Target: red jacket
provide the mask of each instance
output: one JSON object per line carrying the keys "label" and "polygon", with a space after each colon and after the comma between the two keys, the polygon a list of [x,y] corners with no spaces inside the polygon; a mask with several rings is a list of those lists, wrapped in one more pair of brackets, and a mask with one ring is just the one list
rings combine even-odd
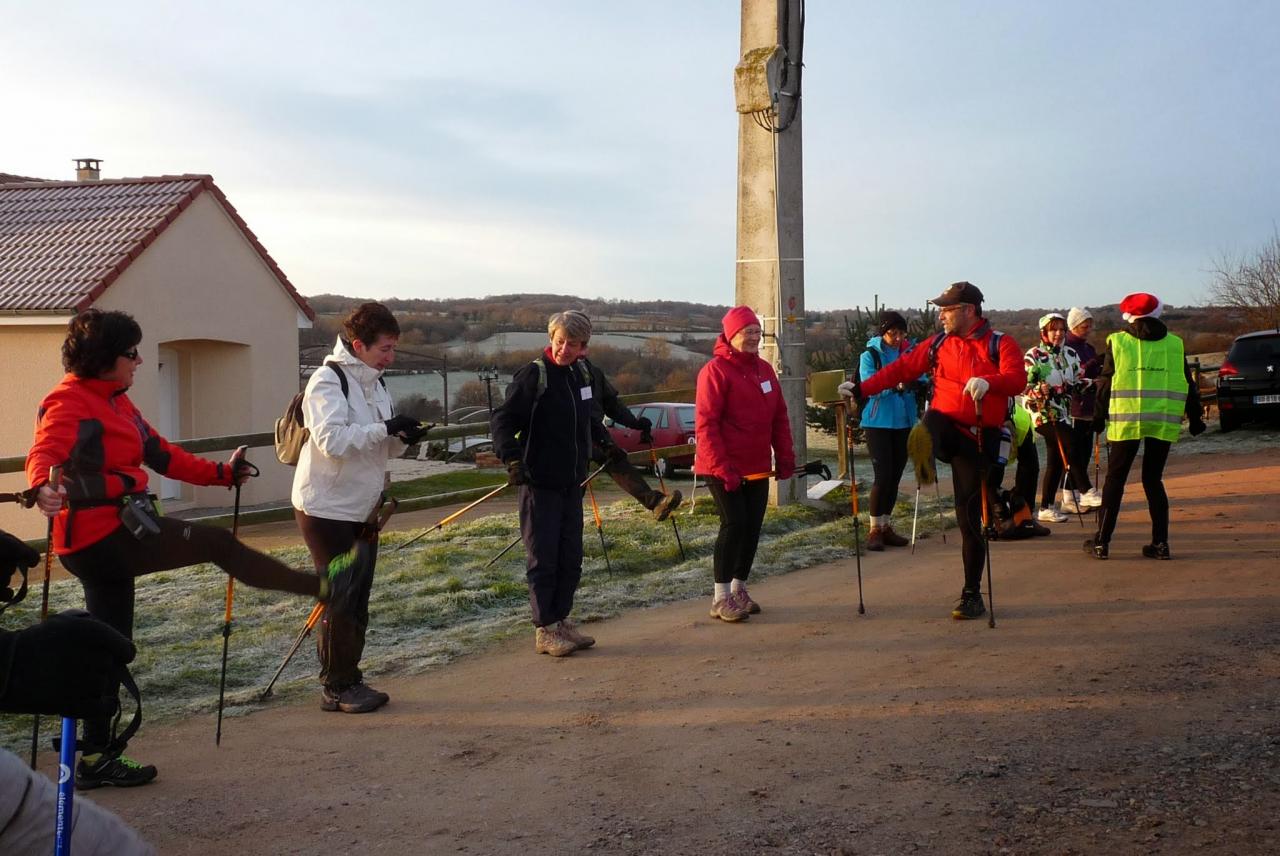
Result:
{"label": "red jacket", "polygon": [[712,360],[703,367],[698,375],[696,401],[696,472],[722,479],[730,491],[736,489],[742,477],[775,469],[772,458],[776,456],[776,470],[779,478],[789,478],[794,471],[795,461],[787,409],[774,368],[756,355],[734,350],[721,334],[717,339]]}
{"label": "red jacket", "polygon": [[984,318],[967,335],[947,334],[936,354],[936,365],[930,365],[932,345],[941,333],[924,340],[860,384],[863,397],[869,397],[902,382],[908,382],[932,370],[934,391],[931,407],[963,426],[977,425],[974,401],[963,389],[972,377],[981,377],[991,385],[983,401],[982,425],[994,428],[1006,421],[1010,397],[1023,393],[1027,382],[1022,352],[1012,336],[1002,333],[998,348],[999,366],[991,361],[989,340],[994,332]]}
{"label": "red jacket", "polygon": [[142,464],[167,477],[198,485],[231,485],[231,471],[225,465],[192,455],[157,435],[116,382],[79,378],[70,373],[40,402],[33,445],[27,456],[26,469],[29,484],[34,487],[47,483],[50,466],[62,466],[62,481],[68,500],[54,522],[54,547],[58,556],[76,552],[106,537],[119,526],[119,497],[147,491],[148,475]]}

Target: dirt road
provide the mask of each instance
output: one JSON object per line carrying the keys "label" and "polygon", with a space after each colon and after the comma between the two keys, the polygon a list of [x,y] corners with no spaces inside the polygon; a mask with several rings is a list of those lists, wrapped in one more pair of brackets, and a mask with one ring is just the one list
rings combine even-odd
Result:
{"label": "dirt road", "polygon": [[770,579],[751,590],[765,612],[737,626],[711,621],[703,599],[642,611],[586,628],[600,640],[596,649],[562,660],[533,655],[531,637],[413,678],[377,682],[394,697],[388,708],[369,716],[326,715],[310,702],[227,721],[221,750],[213,747],[211,717],[145,729],[133,748],[162,771],[158,783],[139,790],[92,794],[138,827],[165,853],[643,853],[647,854],[812,853],[1280,853],[1280,540],[1280,464],[1259,455],[1174,456],[1167,479],[1174,506],[1171,562],[1144,560],[1137,551],[1150,532],[1141,487],[1131,482],[1109,562],[1089,561],[1080,550],[1083,529],[1073,520],[1036,541],[997,544],[993,553],[998,628],[948,617],[960,584],[957,539],[863,557],[867,615],[859,618],[852,560]]}

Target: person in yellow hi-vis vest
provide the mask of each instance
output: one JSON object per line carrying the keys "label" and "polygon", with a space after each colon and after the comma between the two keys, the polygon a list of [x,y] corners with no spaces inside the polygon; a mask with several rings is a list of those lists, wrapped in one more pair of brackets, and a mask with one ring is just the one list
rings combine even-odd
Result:
{"label": "person in yellow hi-vis vest", "polygon": [[1105,430],[1109,446],[1107,470],[1096,536],[1084,541],[1084,551],[1095,559],[1107,559],[1127,478],[1139,447],[1143,445],[1142,480],[1152,524],[1152,541],[1140,551],[1146,558],[1166,560],[1171,558],[1169,546],[1169,501],[1161,478],[1172,445],[1178,438],[1184,413],[1193,437],[1205,431],[1199,394],[1185,359],[1183,342],[1159,320],[1164,305],[1155,295],[1134,292],[1123,299],[1119,307],[1128,327],[1107,339],[1093,425],[1096,434]]}

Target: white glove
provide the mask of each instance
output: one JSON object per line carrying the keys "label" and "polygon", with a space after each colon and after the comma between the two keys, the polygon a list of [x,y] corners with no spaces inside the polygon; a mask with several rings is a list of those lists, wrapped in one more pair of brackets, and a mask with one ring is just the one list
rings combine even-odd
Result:
{"label": "white glove", "polygon": [[847,381],[840,384],[837,389],[840,395],[845,398],[852,399],[854,396],[854,389],[855,387],[852,381]]}
{"label": "white glove", "polygon": [[984,397],[989,388],[989,382],[980,377],[972,377],[966,384],[964,388],[964,392],[972,397],[974,401],[979,401]]}

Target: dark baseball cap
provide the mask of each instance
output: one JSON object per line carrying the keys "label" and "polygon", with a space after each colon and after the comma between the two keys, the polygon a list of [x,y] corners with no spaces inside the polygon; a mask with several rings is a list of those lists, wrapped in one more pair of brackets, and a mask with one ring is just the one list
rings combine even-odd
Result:
{"label": "dark baseball cap", "polygon": [[940,295],[929,302],[940,307],[946,307],[965,303],[980,306],[984,299],[981,291],[974,285],[966,281],[960,281],[952,284]]}

